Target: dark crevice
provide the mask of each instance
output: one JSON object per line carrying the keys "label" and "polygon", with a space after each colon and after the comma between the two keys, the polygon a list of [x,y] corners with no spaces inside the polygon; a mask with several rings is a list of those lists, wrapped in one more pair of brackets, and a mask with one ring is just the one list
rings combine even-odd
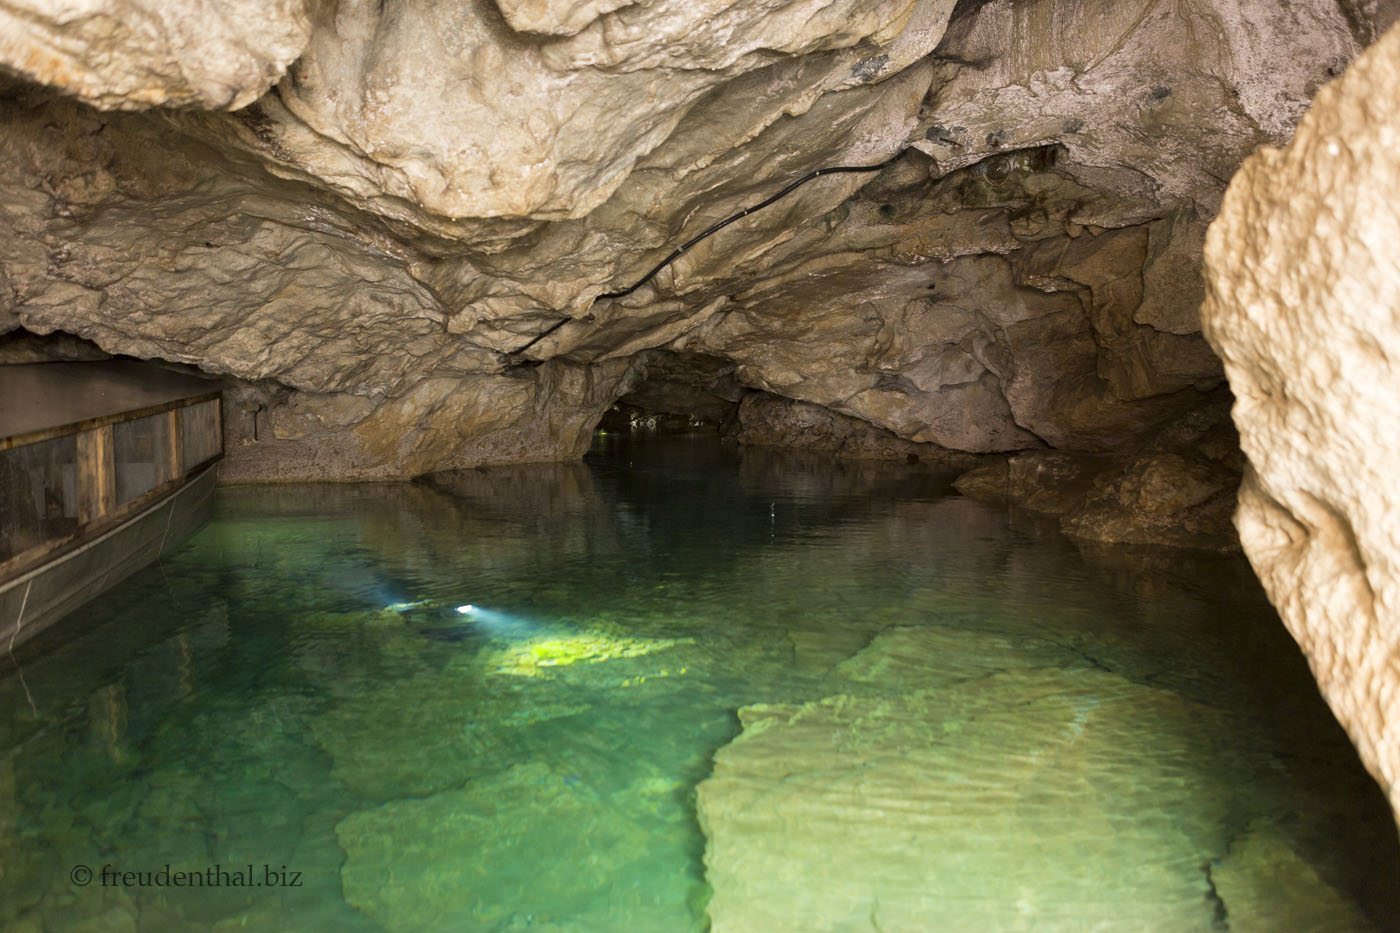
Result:
{"label": "dark crevice", "polygon": [[1212,930],[1218,933],[1224,933],[1230,929],[1227,906],[1218,891],[1212,873],[1213,862],[1206,862],[1201,866],[1208,886],[1207,900],[1214,906],[1214,912],[1212,920]]}

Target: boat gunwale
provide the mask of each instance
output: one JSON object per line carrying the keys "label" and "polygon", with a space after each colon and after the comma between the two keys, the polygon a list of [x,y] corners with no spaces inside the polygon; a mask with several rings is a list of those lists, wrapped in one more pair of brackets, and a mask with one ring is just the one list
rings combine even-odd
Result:
{"label": "boat gunwale", "polygon": [[0,437],[0,451],[9,450],[106,426],[135,420],[187,407],[209,401],[222,399],[221,389],[215,390],[114,413],[92,417],[8,436]]}

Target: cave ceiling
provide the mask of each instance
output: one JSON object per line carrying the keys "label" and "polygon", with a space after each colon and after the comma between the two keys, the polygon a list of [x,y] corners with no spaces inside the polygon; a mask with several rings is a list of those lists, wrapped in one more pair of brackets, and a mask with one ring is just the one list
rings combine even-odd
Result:
{"label": "cave ceiling", "polygon": [[[230,473],[245,478],[387,478],[474,464],[578,456],[603,410],[642,381],[657,350],[727,361],[738,383],[866,421],[904,439],[977,453],[1033,449],[1111,451],[1200,404],[1224,383],[1221,367],[1200,336],[1200,247],[1232,173],[1258,144],[1285,142],[1314,94],[1375,37],[1382,14],[1366,2],[1199,0],[643,0],[323,0],[88,0],[82,3],[0,0],[0,224],[0,331],[75,334],[110,352],[186,364],[230,378],[230,398],[260,418],[230,450]],[[616,299],[678,244],[822,167],[885,164],[880,171],[823,175],[696,244],[639,289]]]}

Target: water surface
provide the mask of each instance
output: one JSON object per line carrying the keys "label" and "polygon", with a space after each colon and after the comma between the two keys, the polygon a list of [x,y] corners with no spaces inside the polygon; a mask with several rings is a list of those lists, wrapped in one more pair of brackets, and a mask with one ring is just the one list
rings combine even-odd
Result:
{"label": "water surface", "polygon": [[1400,912],[1400,855],[1391,818],[1242,559],[1151,549],[1083,549],[1040,525],[949,494],[944,477],[899,466],[842,464],[732,448],[713,438],[607,434],[584,463],[470,471],[427,483],[222,488],[214,520],[179,550],[70,619],[81,635],[0,676],[0,926],[6,929],[657,930],[731,929],[1389,929]]}

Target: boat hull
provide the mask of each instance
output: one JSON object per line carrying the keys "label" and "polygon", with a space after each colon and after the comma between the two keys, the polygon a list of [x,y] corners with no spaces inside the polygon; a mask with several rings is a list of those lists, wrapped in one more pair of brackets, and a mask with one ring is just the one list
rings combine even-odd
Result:
{"label": "boat hull", "polygon": [[102,534],[7,582],[0,584],[0,649],[9,652],[50,628],[75,610],[180,544],[208,519],[212,510],[217,468],[212,463],[174,491],[144,510]]}

